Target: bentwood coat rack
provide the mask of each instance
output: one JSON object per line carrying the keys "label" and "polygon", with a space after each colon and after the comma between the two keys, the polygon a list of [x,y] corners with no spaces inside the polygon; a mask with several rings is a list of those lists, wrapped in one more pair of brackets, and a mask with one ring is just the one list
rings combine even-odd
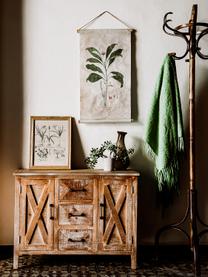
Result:
{"label": "bentwood coat rack", "polygon": [[[158,230],[156,234],[155,241],[155,245],[158,246],[160,237],[163,232],[170,229],[174,229],[181,232],[185,234],[188,239],[190,244],[190,248],[193,253],[194,270],[195,276],[200,275],[199,257],[198,253],[199,249],[199,242],[201,238],[204,234],[208,233],[208,224],[205,224],[201,219],[198,212],[197,201],[197,191],[195,181],[195,58],[196,54],[203,59],[208,59],[208,55],[204,55],[201,51],[201,49],[199,46],[199,42],[201,38],[208,34],[208,23],[197,22],[197,5],[193,5],[192,10],[191,17],[188,23],[172,28],[169,24],[172,20],[167,17],[173,12],[168,12],[164,17],[163,29],[165,33],[172,36],[176,36],[180,37],[184,39],[186,43],[186,49],[185,53],[181,56],[177,56],[175,52],[170,54],[173,55],[174,59],[179,60],[185,58],[188,54],[189,58],[185,61],[189,62],[189,180],[188,199],[187,208],[184,216],[181,221],[174,224],[167,225]],[[183,224],[187,221],[189,225],[189,233],[183,229]],[[206,228],[198,233],[198,231],[198,223],[199,223]]]}

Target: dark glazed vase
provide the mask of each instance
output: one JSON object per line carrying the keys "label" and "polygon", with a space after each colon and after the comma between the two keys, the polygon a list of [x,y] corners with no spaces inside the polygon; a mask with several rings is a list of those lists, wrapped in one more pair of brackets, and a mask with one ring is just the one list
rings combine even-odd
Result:
{"label": "dark glazed vase", "polygon": [[115,160],[114,158],[113,166],[114,170],[126,170],[129,165],[129,159],[127,151],[125,144],[125,136],[127,133],[128,132],[118,131],[117,130],[118,135],[116,144],[117,148],[117,156]]}

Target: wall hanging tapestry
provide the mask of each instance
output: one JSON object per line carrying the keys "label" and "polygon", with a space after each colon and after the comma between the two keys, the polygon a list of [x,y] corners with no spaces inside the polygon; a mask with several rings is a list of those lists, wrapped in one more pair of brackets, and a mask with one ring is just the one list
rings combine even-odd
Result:
{"label": "wall hanging tapestry", "polygon": [[80,37],[80,122],[106,122],[131,121],[131,29],[79,29]]}

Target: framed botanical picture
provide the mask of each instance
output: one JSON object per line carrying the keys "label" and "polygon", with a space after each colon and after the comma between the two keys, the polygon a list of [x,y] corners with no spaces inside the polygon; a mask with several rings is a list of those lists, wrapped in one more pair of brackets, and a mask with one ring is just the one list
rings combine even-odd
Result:
{"label": "framed botanical picture", "polygon": [[71,169],[71,117],[66,116],[60,117],[52,116],[48,117],[44,116],[31,116],[30,137],[30,168],[39,169]]}

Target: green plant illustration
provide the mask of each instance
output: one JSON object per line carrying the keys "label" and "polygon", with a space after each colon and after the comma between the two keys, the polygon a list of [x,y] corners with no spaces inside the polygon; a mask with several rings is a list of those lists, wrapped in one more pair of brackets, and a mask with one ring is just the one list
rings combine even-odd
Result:
{"label": "green plant illustration", "polygon": [[41,126],[43,127],[36,126],[35,128],[36,134],[40,137],[41,141],[42,146],[43,145],[45,138],[46,133],[47,131],[47,127],[45,126]]}
{"label": "green plant illustration", "polygon": [[55,138],[56,136],[59,140],[58,146],[62,145],[61,144],[61,138],[64,131],[64,127],[62,126],[54,126],[54,128],[53,132],[55,133]]}
{"label": "green plant illustration", "polygon": [[113,85],[110,83],[110,79],[113,79],[120,83],[120,87],[123,87],[124,82],[124,78],[123,74],[117,71],[110,71],[110,67],[113,63],[118,57],[122,57],[122,53],[123,49],[119,48],[115,50],[114,50],[117,44],[115,43],[108,46],[105,52],[101,53],[100,52],[99,50],[94,47],[89,47],[85,49],[90,53],[92,57],[91,57],[86,60],[87,62],[86,67],[87,69],[92,71],[88,77],[87,77],[86,81],[93,83],[100,81],[100,86],[103,99],[104,103],[104,106],[106,106],[108,94],[108,88]]}
{"label": "green plant illustration", "polygon": [[45,126],[47,125],[40,126],[38,124],[35,128],[36,143],[35,148],[35,152],[39,160],[43,161],[50,158],[51,156],[57,160],[60,160],[64,158],[66,150],[64,146],[63,148],[62,142],[64,130],[64,126],[55,125],[51,125]]}

